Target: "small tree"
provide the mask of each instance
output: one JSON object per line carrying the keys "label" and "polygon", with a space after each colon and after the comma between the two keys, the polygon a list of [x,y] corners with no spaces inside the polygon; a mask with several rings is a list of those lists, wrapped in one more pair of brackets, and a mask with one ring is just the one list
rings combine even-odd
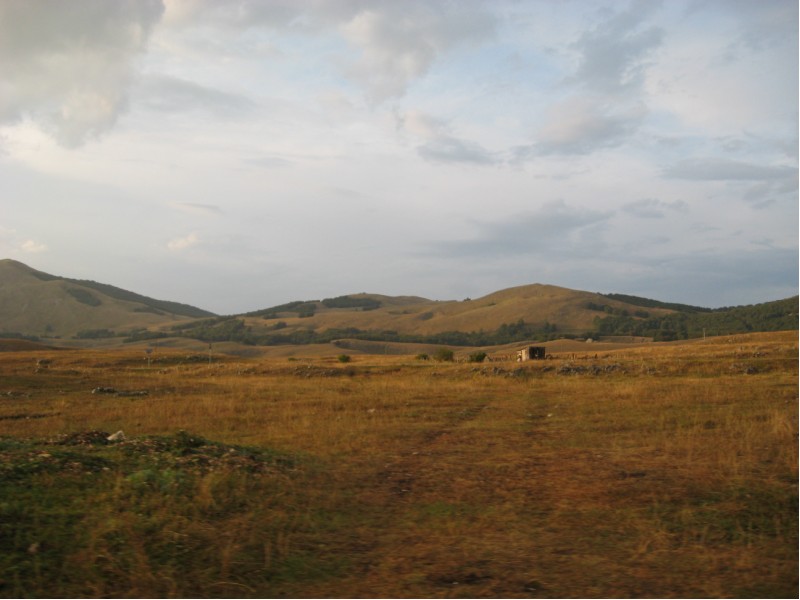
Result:
{"label": "small tree", "polygon": [[454,352],[447,348],[438,348],[433,354],[434,360],[442,362],[447,361],[454,361]]}

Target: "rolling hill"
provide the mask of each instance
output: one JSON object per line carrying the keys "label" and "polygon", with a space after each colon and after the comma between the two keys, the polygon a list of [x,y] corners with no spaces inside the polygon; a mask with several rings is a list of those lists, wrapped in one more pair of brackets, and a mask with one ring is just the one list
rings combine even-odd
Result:
{"label": "rolling hill", "polygon": [[0,334],[103,341],[102,347],[120,343],[175,338],[256,346],[331,344],[346,349],[373,347],[374,343],[397,344],[433,344],[472,347],[498,346],[534,340],[619,338],[664,341],[755,331],[793,330],[798,328],[798,297],[750,306],[710,309],[619,294],[601,294],[542,284],[525,285],[498,291],[479,298],[456,301],[435,301],[416,296],[391,296],[361,293],[317,300],[299,300],[240,315],[218,316],[193,306],[154,299],[105,284],[48,275],[13,260],[1,260],[0,265]]}
{"label": "rolling hill", "polygon": [[0,332],[52,338],[83,335],[90,336],[104,331],[125,332],[214,315],[212,313],[184,304],[157,300],[105,284],[54,276],[31,268],[17,261],[6,259],[0,261]]}
{"label": "rolling hill", "polygon": [[348,340],[393,343],[434,344],[482,347],[537,340],[544,341],[565,338],[619,338],[669,341],[710,335],[798,329],[797,297],[758,305],[717,310],[662,302],[633,296],[605,295],[540,284],[533,284],[504,290],[473,300],[441,302],[414,297],[389,297],[372,294],[361,294],[311,301],[297,301],[239,316],[218,317],[175,326],[172,333],[206,341],[233,341],[254,345],[334,343],[341,347],[354,347]]}

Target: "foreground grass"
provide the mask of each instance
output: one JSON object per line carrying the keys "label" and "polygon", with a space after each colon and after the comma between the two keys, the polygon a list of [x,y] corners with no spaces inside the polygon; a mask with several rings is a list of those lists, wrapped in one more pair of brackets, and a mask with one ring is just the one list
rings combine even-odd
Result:
{"label": "foreground grass", "polygon": [[[5,596],[164,597],[797,597],[797,333],[747,336],[530,364],[441,365],[396,358],[358,358],[346,366],[332,360],[199,363],[180,355],[160,355],[150,368],[136,354],[53,353],[50,367],[36,372],[30,353],[0,355],[0,529],[0,594]],[[109,445],[98,431],[111,432],[125,430],[128,441]],[[123,395],[90,393],[102,385]]]}

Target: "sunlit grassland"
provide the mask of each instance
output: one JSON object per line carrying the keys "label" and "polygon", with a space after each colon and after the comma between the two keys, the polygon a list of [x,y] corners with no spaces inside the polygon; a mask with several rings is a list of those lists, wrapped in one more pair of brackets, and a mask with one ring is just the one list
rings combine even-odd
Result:
{"label": "sunlit grassland", "polygon": [[[50,354],[8,353],[0,356],[0,537],[0,593],[6,596],[497,597],[791,597],[797,595],[797,334],[789,332],[628,349],[527,363],[450,364],[417,361],[410,357],[356,357],[346,365],[333,358],[245,360],[157,353],[149,366],[142,354],[65,351]],[[62,433],[121,430],[130,438],[122,444],[59,445],[44,443]],[[97,386],[148,395],[91,394]],[[53,361],[36,371],[38,357]]]}

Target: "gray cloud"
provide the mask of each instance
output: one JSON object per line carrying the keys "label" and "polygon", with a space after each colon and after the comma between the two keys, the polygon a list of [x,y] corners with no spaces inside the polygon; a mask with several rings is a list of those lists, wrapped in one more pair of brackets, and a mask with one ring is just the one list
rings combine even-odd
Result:
{"label": "gray cloud", "polygon": [[160,0],[124,0],[109,2],[102,0],[85,0],[81,2],[50,2],[42,0],[8,0],[0,3],[0,101],[0,122],[13,123],[27,117],[36,122],[64,146],[73,147],[110,129],[127,106],[128,90],[132,77],[134,57],[144,50],[151,31],[162,15],[163,6]]}
{"label": "gray cloud", "polygon": [[513,158],[517,161],[523,161],[538,155],[561,154],[587,154],[600,149],[618,146],[636,132],[647,113],[645,106],[640,103],[625,105],[616,105],[592,96],[576,96],[552,107],[545,115],[545,122],[536,135],[535,143],[517,147],[512,150]]}
{"label": "gray cloud", "polygon": [[765,208],[782,199],[796,199],[798,184],[798,168],[782,165],[771,165],[767,166],[727,159],[709,158],[700,158],[681,161],[664,170],[663,175],[668,178],[692,181],[726,181],[752,184],[743,190],[742,199],[756,208]]}
{"label": "gray cloud", "polygon": [[579,63],[574,73],[563,81],[570,87],[576,87],[578,92],[565,100],[550,106],[532,144],[517,147],[512,152],[514,161],[524,161],[538,155],[559,154],[588,154],[601,149],[620,145],[638,130],[649,110],[641,99],[641,88],[647,56],[663,42],[664,33],[659,27],[646,27],[646,21],[659,6],[656,2],[640,0],[631,4],[628,9],[614,14],[590,30],[584,32],[572,46],[579,52]]}
{"label": "gray cloud", "polygon": [[685,212],[688,208],[687,203],[682,201],[668,202],[656,199],[644,199],[626,204],[622,208],[623,211],[639,218],[656,219],[664,218],[667,214],[667,211],[678,212]]}
{"label": "gray cloud", "polygon": [[687,4],[686,14],[692,17],[699,13],[713,13],[713,18],[723,14],[738,21],[738,34],[731,42],[731,53],[747,53],[788,43],[796,47],[798,35],[798,3],[793,1],[753,2],[749,0],[693,0]]}
{"label": "gray cloud", "polygon": [[614,212],[570,207],[561,200],[544,205],[534,212],[520,214],[503,221],[481,224],[479,234],[475,239],[445,242],[435,245],[433,249],[434,253],[446,257],[473,257],[496,258],[510,255],[531,254],[548,254],[557,250],[561,256],[590,256],[603,243],[598,234]]}
{"label": "gray cloud", "polygon": [[137,98],[143,104],[151,109],[169,112],[183,112],[194,109],[206,111],[218,117],[241,117],[255,109],[256,105],[253,101],[243,96],[211,88],[189,81],[173,77],[163,76],[149,76],[141,79],[136,90]]}
{"label": "gray cloud", "polygon": [[714,307],[724,305],[752,303],[789,297],[798,293],[798,257],[796,249],[759,247],[751,250],[743,249],[721,253],[714,252],[681,254],[651,259],[636,258],[638,266],[648,268],[649,274],[639,269],[635,283],[620,281],[614,284],[624,293],[633,293],[660,299]]}
{"label": "gray cloud", "polygon": [[452,128],[449,122],[417,111],[410,111],[406,113],[395,112],[394,117],[398,132],[410,134],[425,141],[416,149],[422,158],[435,162],[446,163],[463,163],[479,165],[500,164],[504,159],[498,155],[486,149],[479,144],[459,137],[452,133]]}
{"label": "gray cloud", "polygon": [[489,151],[478,144],[449,136],[441,136],[417,148],[419,153],[425,159],[437,162],[450,163],[467,163],[481,165],[497,164],[500,160]]}
{"label": "gray cloud", "polygon": [[577,70],[570,80],[598,92],[615,94],[628,91],[641,85],[644,60],[649,53],[661,44],[664,36],[663,31],[657,27],[643,27],[645,20],[659,7],[659,3],[648,0],[640,0],[633,3],[629,9],[614,15],[591,30],[584,33],[575,44],[581,55],[581,60]]}
{"label": "gray cloud", "polygon": [[768,181],[785,180],[789,178],[797,179],[797,168],[786,166],[765,166],[727,159],[711,158],[698,158],[678,162],[664,170],[663,175],[668,178],[698,181]]}

